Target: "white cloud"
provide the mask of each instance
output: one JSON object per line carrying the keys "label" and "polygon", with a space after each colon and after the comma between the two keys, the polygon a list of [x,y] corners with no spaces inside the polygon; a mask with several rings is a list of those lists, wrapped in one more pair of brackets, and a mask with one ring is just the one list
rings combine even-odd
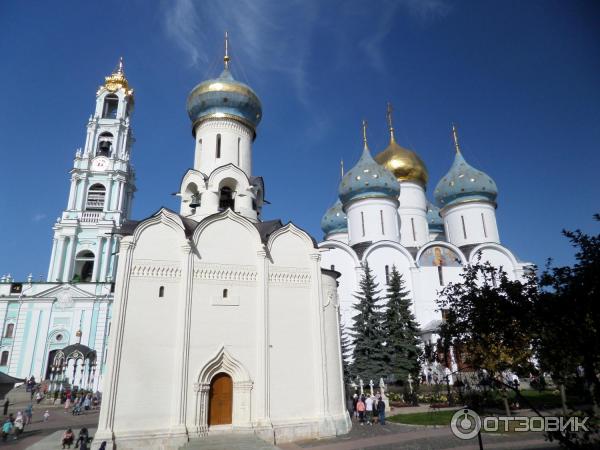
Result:
{"label": "white cloud", "polygon": [[43,213],[37,213],[32,217],[32,221],[35,222],[39,222],[47,218],[47,215]]}

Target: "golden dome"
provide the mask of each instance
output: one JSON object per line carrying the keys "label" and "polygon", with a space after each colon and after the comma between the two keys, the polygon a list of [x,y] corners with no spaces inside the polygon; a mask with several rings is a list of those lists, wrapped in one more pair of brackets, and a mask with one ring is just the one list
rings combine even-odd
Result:
{"label": "golden dome", "polygon": [[387,148],[374,157],[377,162],[393,173],[393,174],[399,182],[408,181],[415,182],[425,187],[428,180],[428,174],[427,169],[424,163],[416,153],[397,144],[395,140],[391,117],[391,105],[388,104],[387,116],[390,133],[390,143]]}
{"label": "golden dome", "polygon": [[377,162],[393,173],[393,174],[399,182],[408,181],[416,182],[424,186],[427,184],[428,174],[425,164],[416,153],[397,144],[392,135],[390,143],[386,149],[374,157]]}

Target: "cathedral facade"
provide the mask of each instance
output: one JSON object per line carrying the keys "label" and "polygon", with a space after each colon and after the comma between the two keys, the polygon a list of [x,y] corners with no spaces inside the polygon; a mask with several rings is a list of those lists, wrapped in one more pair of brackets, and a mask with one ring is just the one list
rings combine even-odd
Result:
{"label": "cathedral facade", "polygon": [[254,90],[231,77],[228,55],[220,77],[202,82],[190,92],[187,103],[195,144],[194,166],[184,174],[178,194],[182,200],[179,213],[162,208],[152,216],[121,229],[113,323],[103,401],[94,446],[104,440],[114,442],[119,449],[141,448],[174,449],[191,439],[214,433],[255,433],[271,443],[334,436],[348,432],[351,426],[345,403],[341,361],[337,272],[321,268],[321,252],[313,238],[295,225],[261,219],[264,196],[264,180],[252,172],[252,149],[263,108]]}
{"label": "cathedral facade", "polygon": [[0,343],[0,370],[15,377],[54,381],[53,388],[74,386],[101,391],[111,324],[114,285],[120,236],[119,231],[129,218],[135,189],[135,174],[130,162],[133,139],[130,121],[134,99],[121,62],[114,71],[97,90],[95,108],[87,123],[85,146],[76,151],[73,167],[70,172],[70,187],[66,208],[53,226],[54,232],[47,281],[35,282],[31,276],[25,281],[17,281],[7,274],[0,279],[0,324],[2,331]]}
{"label": "cathedral facade", "polygon": [[[456,128],[452,128],[455,153],[453,162],[448,172],[437,184],[434,190],[434,202],[428,201],[426,194],[428,174],[425,164],[415,152],[396,143],[390,108],[388,104],[389,145],[373,157],[367,144],[366,131],[364,126],[363,151],[358,161],[342,178],[338,188],[339,197],[322,218],[321,226],[326,238],[318,245],[322,252],[322,266],[340,272],[339,287],[341,322],[343,327],[350,328],[353,322],[355,297],[365,264],[369,265],[384,296],[388,278],[394,265],[401,274],[413,306],[413,312],[420,326],[423,343],[435,346],[437,339],[436,331],[441,323],[442,315],[435,304],[439,293],[448,283],[460,282],[463,267],[476,261],[489,262],[496,267],[502,267],[511,279],[520,279],[532,264],[518,260],[512,251],[501,244],[496,219],[498,189],[493,179],[485,173],[471,166],[465,159],[460,148]],[[428,368],[443,379],[445,368],[437,363]]]}

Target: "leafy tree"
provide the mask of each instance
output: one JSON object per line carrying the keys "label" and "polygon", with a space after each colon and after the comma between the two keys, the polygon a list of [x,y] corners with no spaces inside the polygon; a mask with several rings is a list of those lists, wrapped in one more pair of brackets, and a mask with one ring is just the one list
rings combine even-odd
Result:
{"label": "leafy tree", "polygon": [[381,326],[382,318],[381,308],[378,303],[380,291],[367,262],[363,267],[363,276],[359,284],[359,290],[355,295],[357,302],[354,307],[358,313],[352,318],[353,322],[350,335],[354,342],[352,372],[366,381],[371,379],[376,380],[383,376],[385,367],[383,347],[384,339]]}
{"label": "leafy tree", "polygon": [[386,337],[385,355],[386,373],[394,375],[396,379],[406,381],[410,375],[417,380],[420,369],[421,350],[419,346],[419,326],[411,310],[411,302],[405,289],[405,282],[394,265],[390,274],[386,297],[387,301],[386,308],[383,319],[383,327]]}
{"label": "leafy tree", "polygon": [[475,369],[485,369],[491,374],[495,375],[507,369],[515,371],[530,367],[532,335],[531,318],[532,307],[538,294],[537,284],[534,274],[527,275],[524,281],[509,279],[504,271],[489,264],[479,262],[465,267],[462,274],[462,282],[449,284],[443,290],[437,302],[445,317],[440,330],[440,335],[445,346],[452,346],[460,349],[465,363]]}
{"label": "leafy tree", "polygon": [[[598,406],[600,395],[600,381],[598,377],[600,370],[600,235],[588,235],[576,229],[576,231],[562,231],[576,250],[575,256],[576,262],[573,266],[550,267],[550,263],[541,277],[542,292],[536,305],[535,314],[538,333],[534,345],[541,368],[551,373],[553,377],[563,383],[567,378],[575,375],[578,367],[582,367],[584,380],[588,388],[596,417],[600,414]],[[595,214],[594,219],[600,222],[600,215]]]}

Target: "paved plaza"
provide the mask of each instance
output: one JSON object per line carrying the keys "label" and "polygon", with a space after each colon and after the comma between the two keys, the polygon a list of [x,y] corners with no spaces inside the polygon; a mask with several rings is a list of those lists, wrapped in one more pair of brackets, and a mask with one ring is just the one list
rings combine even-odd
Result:
{"label": "paved plaza", "polygon": [[[299,450],[305,449],[324,450],[407,450],[478,449],[477,440],[464,441],[453,436],[447,426],[427,426],[404,425],[388,422],[384,425],[360,425],[355,420],[350,434],[331,439],[306,441],[282,444],[274,446],[263,441],[251,434],[243,435],[215,435],[199,440],[193,440],[185,446],[184,450]],[[17,442],[12,437],[5,443],[0,443],[0,447],[15,450],[52,450],[61,448],[60,441],[62,434],[67,427],[71,427],[76,435],[82,427],[87,427],[93,433],[98,423],[98,411],[91,411],[77,417],[64,412],[64,408],[41,404],[34,406],[33,423],[25,428],[25,432]],[[545,441],[543,433],[517,433],[501,434],[483,433],[482,438],[485,449],[557,449],[559,445]],[[10,406],[9,413],[14,413],[27,407],[27,402]],[[428,407],[402,408],[401,412],[422,412]],[[45,410],[50,410],[50,419],[45,423],[42,416]]]}

